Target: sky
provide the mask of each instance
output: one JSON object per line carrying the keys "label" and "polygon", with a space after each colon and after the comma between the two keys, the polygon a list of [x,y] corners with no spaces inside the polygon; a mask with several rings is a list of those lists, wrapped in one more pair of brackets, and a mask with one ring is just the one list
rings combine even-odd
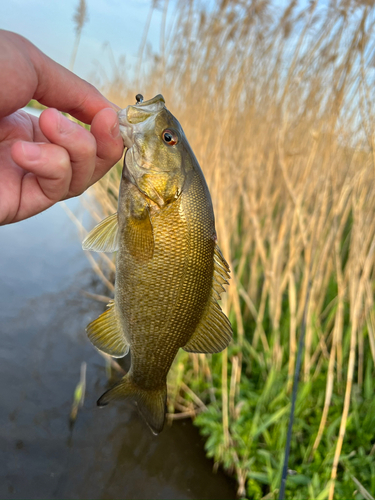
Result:
{"label": "sky", "polygon": [[[116,60],[125,55],[127,65],[131,72],[136,62],[140,44],[152,0],[86,0],[88,10],[89,20],[84,26],[74,69],[79,76],[90,81],[97,68],[98,60],[106,70],[110,71],[108,51],[104,46],[109,44]],[[0,28],[16,32],[26,37],[46,54],[65,67],[69,67],[70,60],[75,38],[73,15],[80,0],[0,0]],[[148,37],[148,41],[156,50],[159,46],[159,28],[162,16],[161,9],[154,11]]]}

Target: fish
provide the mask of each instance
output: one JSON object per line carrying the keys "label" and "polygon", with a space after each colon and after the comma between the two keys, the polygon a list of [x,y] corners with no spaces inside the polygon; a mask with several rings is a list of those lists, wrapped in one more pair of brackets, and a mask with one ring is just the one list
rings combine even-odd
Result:
{"label": "fish", "polygon": [[219,353],[227,347],[233,336],[231,324],[218,303],[230,276],[230,269],[218,245],[212,201],[203,173],[179,122],[166,107],[164,98],[160,94],[146,101],[137,94],[137,103],[119,111],[120,132],[124,141],[125,153],[118,202],[118,211],[98,224],[83,241],[83,249],[100,252],[116,252],[115,298],[110,301],[105,312],[86,327],[88,338],[97,349],[115,358],[123,357],[131,351],[131,366],[127,374],[115,385],[99,398],[97,406],[104,406],[113,400],[124,399],[132,400],[153,433],[158,435],[162,430],[165,422],[167,394],[167,375],[179,349],[192,353]]}

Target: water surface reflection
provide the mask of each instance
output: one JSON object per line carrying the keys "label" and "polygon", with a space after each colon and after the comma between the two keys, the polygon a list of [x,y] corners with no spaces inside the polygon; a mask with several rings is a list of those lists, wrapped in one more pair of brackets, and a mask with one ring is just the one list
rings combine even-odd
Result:
{"label": "water surface reflection", "polygon": [[[205,459],[202,442],[195,428],[188,422],[178,422],[157,437],[152,435],[133,409],[126,404],[97,410],[96,399],[107,388],[103,361],[85,338],[84,327],[103,310],[103,305],[92,301],[82,295],[81,290],[93,290],[97,284],[79,243],[76,229],[61,208],[57,206],[42,214],[19,224],[0,227],[0,298],[1,302],[0,323],[1,346],[0,353],[0,498],[9,498],[111,498],[144,499],[149,498],[172,499],[235,499],[234,484],[223,475],[212,473],[212,463]],[[86,401],[71,435],[68,420],[73,392],[78,381],[82,360],[88,364]],[[79,201],[70,200],[70,209],[79,210]]]}

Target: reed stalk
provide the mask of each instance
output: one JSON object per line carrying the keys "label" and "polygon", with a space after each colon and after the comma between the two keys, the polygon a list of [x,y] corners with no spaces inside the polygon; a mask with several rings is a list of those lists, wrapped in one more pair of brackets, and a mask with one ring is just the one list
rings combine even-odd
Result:
{"label": "reed stalk", "polygon": [[[347,0],[329,4],[316,0],[307,4],[292,0],[283,6],[269,0],[218,0],[205,7],[195,2],[178,1],[171,18],[167,15],[172,3],[164,2],[160,41],[162,54],[145,55],[148,27],[155,6],[151,5],[140,51],[140,65],[134,80],[102,79],[102,90],[115,102],[125,108],[139,91],[147,98],[162,92],[171,111],[180,121],[205,174],[213,200],[219,244],[232,269],[232,280],[223,304],[234,326],[235,338],[228,352],[205,358],[181,354],[177,359],[179,383],[170,377],[174,406],[188,416],[199,413],[196,421],[207,438],[208,454],[237,475],[242,493],[254,498],[270,497],[279,487],[291,386],[311,267],[311,292],[300,395],[296,405],[296,429],[291,450],[292,466],[306,477],[305,497],[334,498],[352,480],[340,465],[349,466],[351,445],[357,456],[370,456],[370,439],[358,448],[351,429],[357,406],[370,407],[375,354],[374,264],[375,210],[374,95],[375,9],[366,2]],[[117,193],[121,170],[117,167],[92,190],[105,216],[116,211]],[[287,483],[288,498],[298,498],[295,480],[291,475]],[[182,388],[183,381],[207,407],[207,411]],[[365,480],[352,470],[351,475],[369,487]],[[365,409],[358,421],[367,419]],[[357,437],[364,429],[356,426]]]}

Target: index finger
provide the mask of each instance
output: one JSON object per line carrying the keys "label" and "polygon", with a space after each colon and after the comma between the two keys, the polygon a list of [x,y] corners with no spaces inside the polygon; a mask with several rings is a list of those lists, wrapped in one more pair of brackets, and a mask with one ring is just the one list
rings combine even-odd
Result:
{"label": "index finger", "polygon": [[0,30],[0,46],[3,50],[0,59],[1,65],[5,66],[0,73],[0,116],[6,116],[27,104],[33,98],[37,100],[42,104],[49,107],[54,107],[73,116],[83,122],[90,124],[95,115],[102,109],[110,107],[117,111],[119,107],[109,101],[93,86],[51,59],[30,42],[21,36],[11,32]]}

